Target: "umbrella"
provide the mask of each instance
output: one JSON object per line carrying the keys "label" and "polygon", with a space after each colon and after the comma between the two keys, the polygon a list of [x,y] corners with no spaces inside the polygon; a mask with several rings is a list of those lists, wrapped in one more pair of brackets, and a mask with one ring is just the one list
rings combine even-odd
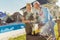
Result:
{"label": "umbrella", "polygon": [[0,18],[6,17],[6,13],[0,12]]}

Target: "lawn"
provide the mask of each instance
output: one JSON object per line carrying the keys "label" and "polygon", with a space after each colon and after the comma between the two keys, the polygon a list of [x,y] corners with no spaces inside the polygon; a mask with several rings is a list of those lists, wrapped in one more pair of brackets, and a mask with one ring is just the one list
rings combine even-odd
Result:
{"label": "lawn", "polygon": [[22,35],[20,36],[19,36],[15,38],[9,38],[9,40],[26,40],[26,35]]}

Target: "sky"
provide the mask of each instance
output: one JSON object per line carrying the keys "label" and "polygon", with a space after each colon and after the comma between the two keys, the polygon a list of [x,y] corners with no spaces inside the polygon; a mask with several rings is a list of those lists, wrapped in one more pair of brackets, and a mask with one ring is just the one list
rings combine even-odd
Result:
{"label": "sky", "polygon": [[[4,11],[9,12],[11,13],[16,11],[20,11],[20,8],[26,5],[26,3],[35,1],[33,0],[0,0],[0,11]],[[56,3],[59,7],[60,6],[59,3],[60,5],[60,0]]]}
{"label": "sky", "polygon": [[28,3],[35,1],[33,0],[0,0],[0,11],[12,12],[19,11],[20,11],[20,8],[25,6],[26,4],[26,3],[30,2]]}
{"label": "sky", "polygon": [[60,0],[57,0],[59,1],[55,4],[58,5],[60,8]]}

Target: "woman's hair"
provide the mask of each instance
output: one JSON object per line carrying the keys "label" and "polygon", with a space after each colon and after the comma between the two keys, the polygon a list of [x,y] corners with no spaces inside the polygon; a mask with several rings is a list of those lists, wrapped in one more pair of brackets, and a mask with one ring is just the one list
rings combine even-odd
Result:
{"label": "woman's hair", "polygon": [[31,3],[27,3],[26,6],[31,6],[32,7]]}

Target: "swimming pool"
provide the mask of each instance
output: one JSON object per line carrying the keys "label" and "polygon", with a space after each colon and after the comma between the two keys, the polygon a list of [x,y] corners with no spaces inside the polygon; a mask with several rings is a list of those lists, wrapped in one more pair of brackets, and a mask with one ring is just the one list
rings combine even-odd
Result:
{"label": "swimming pool", "polygon": [[11,23],[9,24],[0,26],[0,33],[8,32],[11,31],[21,29],[25,28],[25,24],[23,23]]}

